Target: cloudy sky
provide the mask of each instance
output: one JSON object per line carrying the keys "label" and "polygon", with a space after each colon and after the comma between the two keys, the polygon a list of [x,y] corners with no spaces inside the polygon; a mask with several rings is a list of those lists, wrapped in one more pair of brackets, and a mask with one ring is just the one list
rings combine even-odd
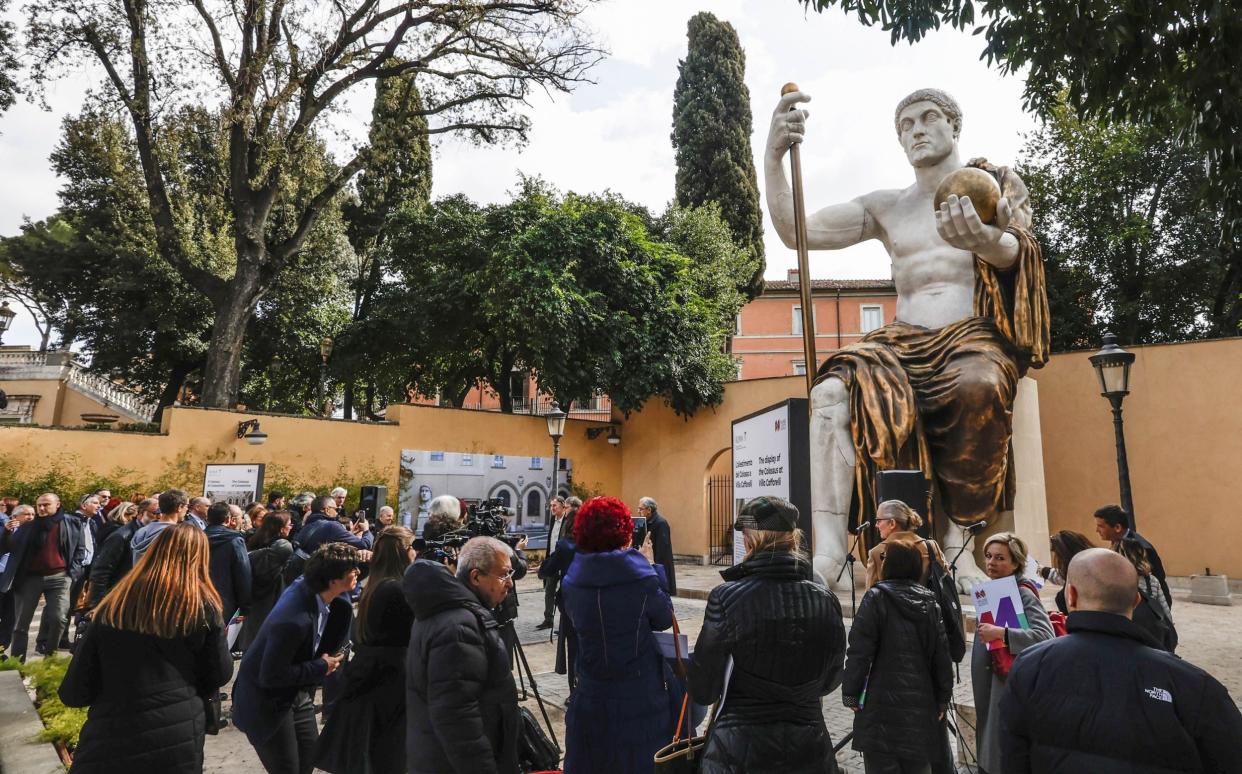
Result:
{"label": "cloudy sky", "polygon": [[[795,80],[813,99],[803,157],[808,209],[846,200],[871,189],[908,186],[912,175],[894,135],[892,115],[896,103],[907,93],[927,85],[944,89],[957,97],[965,115],[961,144],[963,159],[982,155],[998,163],[1012,163],[1036,121],[1022,110],[1020,77],[1004,77],[978,59],[983,38],[952,31],[937,32],[919,44],[891,46],[887,32],[863,27],[842,12],[805,13],[797,0],[608,0],[590,8],[585,19],[611,54],[592,74],[596,83],[581,86],[573,95],[533,99],[531,141],[523,148],[478,148],[445,138],[435,147],[434,196],[463,192],[481,202],[504,201],[520,173],[542,176],[563,190],[589,192],[609,189],[658,211],[672,198],[675,172],[670,141],[672,99],[679,59],[685,56],[687,19],[704,9],[735,25],[745,51],[755,133],[751,141],[757,169],[762,173],[761,154],[773,108],[783,83]],[[57,82],[48,95],[51,112],[20,102],[0,119],[0,234],[15,234],[24,218],[40,219],[56,211],[59,180],[49,171],[47,158],[59,135],[60,120],[80,106],[84,83],[93,73]],[[814,277],[865,278],[889,276],[888,258],[878,243],[872,242],[846,250],[811,255]],[[774,237],[765,214],[768,279],[783,278],[797,257]],[[23,315],[3,341],[7,344],[38,343],[32,323]],[[364,136],[370,92],[357,98],[353,130]]]}

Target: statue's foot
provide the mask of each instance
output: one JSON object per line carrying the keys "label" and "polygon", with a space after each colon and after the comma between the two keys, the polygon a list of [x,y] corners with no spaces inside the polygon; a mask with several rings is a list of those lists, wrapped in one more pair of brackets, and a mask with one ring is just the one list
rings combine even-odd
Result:
{"label": "statue's foot", "polygon": [[[836,559],[832,557],[821,555],[815,555],[813,562],[814,570],[825,582],[830,590],[848,592],[852,582],[849,570],[844,568],[846,563],[844,559]],[[859,572],[862,568],[856,568],[855,572]]]}
{"label": "statue's foot", "polygon": [[967,553],[958,559],[956,570],[956,582],[959,593],[969,596],[976,585],[991,579],[981,570],[970,555]]}

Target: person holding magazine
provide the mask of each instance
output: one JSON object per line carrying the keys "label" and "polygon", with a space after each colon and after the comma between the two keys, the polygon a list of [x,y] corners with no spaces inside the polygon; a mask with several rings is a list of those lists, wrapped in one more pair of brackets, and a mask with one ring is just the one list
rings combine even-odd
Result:
{"label": "person holding magazine", "polygon": [[[1035,584],[1023,577],[1028,555],[1027,545],[1013,533],[1003,532],[990,536],[984,546],[985,572],[992,581],[1014,576],[1017,584],[1028,628],[1005,627],[982,622],[978,623],[971,659],[971,673],[977,718],[976,733],[979,774],[1002,774],[997,714],[1006,681],[1005,667],[1012,663],[1001,651],[1016,656],[1031,646],[1054,637],[1054,630],[1039,598]],[[988,643],[1001,642],[1001,648],[989,649]]]}
{"label": "person holding magazine", "polygon": [[891,772],[895,774],[929,774],[932,762],[943,762],[943,721],[952,697],[953,675],[946,634],[935,595],[920,582],[924,558],[915,546],[895,541],[887,547],[880,580],[864,595],[851,628],[842,691],[842,702],[855,712],[853,749],[863,754],[867,773]]}
{"label": "person holding magazine", "polygon": [[[704,622],[688,665],[691,695],[698,704],[720,704],[698,769],[705,774],[745,773],[828,774],[838,771],[820,706],[821,698],[840,686],[846,639],[840,604],[834,594],[813,580],[811,563],[803,547],[797,508],[783,499],[765,496],[748,501],[739,511],[734,528],[742,530],[747,554],[742,562],[721,572],[724,582],[713,589],[708,600]],[[734,666],[725,680],[730,658]]]}

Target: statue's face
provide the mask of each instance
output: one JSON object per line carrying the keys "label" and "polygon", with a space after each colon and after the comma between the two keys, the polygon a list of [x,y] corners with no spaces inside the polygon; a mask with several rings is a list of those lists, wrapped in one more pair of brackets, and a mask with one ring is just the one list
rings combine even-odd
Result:
{"label": "statue's face", "polygon": [[935,103],[928,101],[920,101],[908,105],[899,115],[898,124],[902,146],[911,165],[915,167],[924,167],[933,166],[947,157],[953,150],[956,144],[953,123]]}

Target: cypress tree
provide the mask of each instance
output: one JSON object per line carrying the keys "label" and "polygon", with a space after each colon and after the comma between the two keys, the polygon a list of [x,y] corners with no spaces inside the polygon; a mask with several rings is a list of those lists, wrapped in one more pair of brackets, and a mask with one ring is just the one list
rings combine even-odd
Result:
{"label": "cypress tree", "polygon": [[688,21],[688,55],[679,64],[679,75],[674,94],[673,129],[671,137],[677,165],[675,195],[678,206],[695,207],[716,201],[735,241],[752,256],[743,275],[737,278],[738,287],[753,299],[763,288],[764,255],[759,194],[750,143],[752,117],[748,90],[744,82],[745,56],[734,27],[707,12],[699,12]]}

